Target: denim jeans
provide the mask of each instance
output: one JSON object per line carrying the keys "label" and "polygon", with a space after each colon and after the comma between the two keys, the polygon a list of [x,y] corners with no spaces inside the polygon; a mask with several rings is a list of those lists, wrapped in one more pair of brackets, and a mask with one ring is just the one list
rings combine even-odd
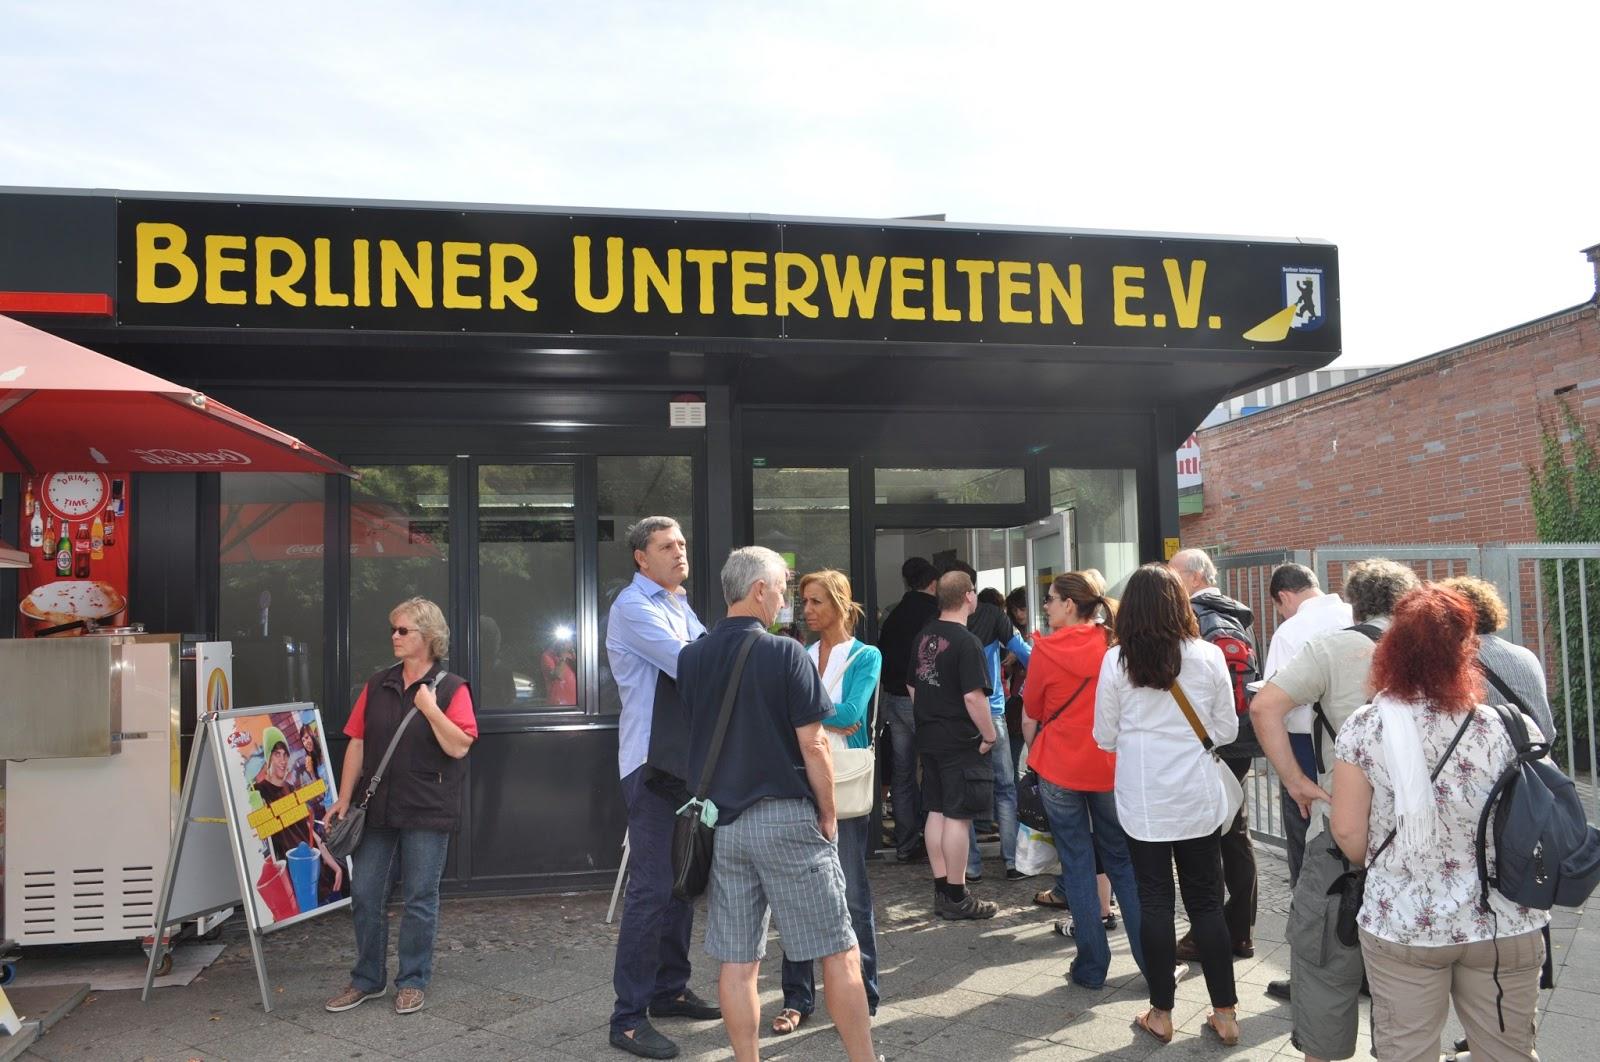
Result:
{"label": "denim jeans", "polygon": [[920,790],[916,783],[915,729],[912,698],[883,692],[880,701],[880,714],[889,731],[892,753],[890,780],[891,804],[895,829],[895,847],[902,856],[910,850],[921,833],[924,814],[921,807]]}
{"label": "denim jeans", "polygon": [[1040,778],[1040,793],[1062,865],[1066,900],[1073,913],[1077,955],[1071,966],[1072,980],[1089,988],[1102,987],[1110,964],[1110,948],[1102,921],[1096,871],[1096,852],[1121,906],[1125,931],[1137,966],[1144,971],[1141,931],[1141,907],[1126,837],[1117,818],[1114,793],[1077,791],[1060,787]]}
{"label": "denim jeans", "polygon": [[397,855],[402,879],[404,908],[399,932],[397,988],[425,988],[430,984],[439,907],[439,890],[451,834],[444,831],[367,826],[352,859],[351,894],[358,956],[349,983],[364,992],[375,992],[387,988],[387,955],[389,931],[388,898]]}
{"label": "denim jeans", "polygon": [[[994,814],[1000,837],[1003,860],[1008,869],[1015,866],[1015,851],[1018,826],[1016,775],[1012,767],[1009,740],[1002,717],[995,717],[994,722],[999,739],[988,755],[993,774]],[[967,871],[967,878],[981,876],[981,857],[976,838],[977,830],[969,831],[969,855]]]}
{"label": "denim jeans", "polygon": [[[839,821],[837,846],[845,880],[846,898],[853,929],[857,938],[869,1012],[876,1013],[879,1001],[874,909],[866,863],[869,838],[869,815]],[[783,1006],[806,1014],[811,1014],[815,1006],[814,965],[812,961],[795,962],[785,957],[782,964]],[[780,938],[783,927],[779,924]]]}
{"label": "denim jeans", "polygon": [[671,840],[675,810],[668,801],[643,784],[646,768],[640,767],[621,781],[628,812],[629,865],[627,882],[614,966],[614,989],[617,997],[610,1023],[614,1031],[632,1030],[645,1020],[650,1003],[675,999],[685,991],[690,973],[689,947],[694,908],[672,895]]}

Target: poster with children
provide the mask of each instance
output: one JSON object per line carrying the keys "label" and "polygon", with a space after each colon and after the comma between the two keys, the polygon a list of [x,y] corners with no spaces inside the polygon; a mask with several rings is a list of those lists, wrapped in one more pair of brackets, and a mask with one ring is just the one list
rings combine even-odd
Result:
{"label": "poster with children", "polygon": [[348,865],[326,852],[323,818],[336,799],[335,782],[318,709],[305,703],[225,711],[217,720],[222,739],[228,795],[233,804],[258,924],[264,932],[349,904]]}

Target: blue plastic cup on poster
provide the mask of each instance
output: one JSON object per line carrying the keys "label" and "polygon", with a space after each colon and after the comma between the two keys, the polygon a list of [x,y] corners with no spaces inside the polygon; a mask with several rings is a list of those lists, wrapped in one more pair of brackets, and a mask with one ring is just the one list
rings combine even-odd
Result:
{"label": "blue plastic cup on poster", "polygon": [[318,907],[318,897],[319,861],[317,856],[310,848],[306,842],[301,842],[286,854],[291,880],[297,903],[301,911],[309,911]]}

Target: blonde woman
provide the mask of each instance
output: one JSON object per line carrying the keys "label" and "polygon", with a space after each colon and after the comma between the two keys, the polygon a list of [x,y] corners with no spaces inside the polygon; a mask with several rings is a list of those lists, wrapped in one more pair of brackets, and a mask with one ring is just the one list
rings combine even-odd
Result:
{"label": "blonde woman", "polygon": [[[871,741],[869,714],[880,679],[882,658],[877,648],[862,643],[852,636],[863,610],[853,599],[848,578],[838,570],[826,569],[803,576],[799,585],[806,628],[820,636],[807,650],[835,707],[833,715],[824,720],[824,729],[835,748],[867,748]],[[847,904],[859,947],[869,1013],[875,1014],[879,999],[873,905],[866,864],[870,815],[838,821],[838,849],[845,879]],[[784,958],[782,974],[784,997],[783,1008],[773,1020],[772,1031],[782,1036],[795,1031],[813,1011],[815,1000],[813,965],[811,961],[794,962]]]}
{"label": "blonde woman", "polygon": [[329,824],[344,817],[358,793],[362,795],[397,730],[415,706],[419,715],[408,723],[367,809],[361,844],[354,850],[351,889],[358,955],[348,987],[324,1005],[328,1012],[344,1012],[387,993],[388,889],[395,862],[399,860],[404,889],[404,911],[399,936],[396,1014],[420,1011],[431,976],[441,880],[451,832],[457,829],[465,758],[478,733],[469,687],[461,677],[445,672],[439,662],[449,650],[449,630],[439,606],[423,597],[412,597],[390,612],[389,633],[396,664],[371,676],[354,706],[344,732],[351,740],[344,758],[339,800],[328,813]]}

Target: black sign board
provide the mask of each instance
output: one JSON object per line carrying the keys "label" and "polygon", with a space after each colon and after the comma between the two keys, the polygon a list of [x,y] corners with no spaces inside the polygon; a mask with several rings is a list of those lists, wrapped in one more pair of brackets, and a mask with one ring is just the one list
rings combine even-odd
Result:
{"label": "black sign board", "polygon": [[951,225],[865,224],[354,206],[127,199],[118,203],[118,322],[134,326],[495,333],[552,337],[717,338],[765,343],[792,340],[1064,347],[1246,349],[1261,347],[1317,354],[1339,351],[1337,249],[1327,244],[967,228]]}

